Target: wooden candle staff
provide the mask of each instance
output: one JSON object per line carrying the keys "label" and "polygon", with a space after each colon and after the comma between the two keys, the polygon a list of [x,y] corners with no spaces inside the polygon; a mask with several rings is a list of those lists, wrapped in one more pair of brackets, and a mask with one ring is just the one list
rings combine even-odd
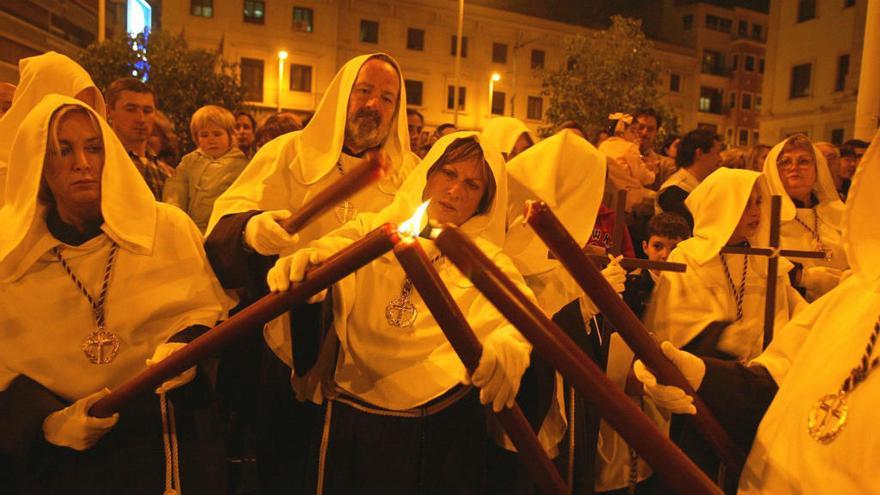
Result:
{"label": "wooden candle staff", "polygon": [[396,226],[392,224],[384,224],[326,260],[323,264],[309,271],[304,281],[293,286],[288,291],[269,294],[201,336],[165,359],[143,371],[114,390],[91,407],[89,415],[96,417],[109,417],[135,397],[151,393],[164,382],[190,368],[219,350],[251,332],[261,330],[264,324],[288,311],[291,305],[301,303],[375,259],[390,251],[398,238]]}
{"label": "wooden candle staff", "polygon": [[[458,306],[445,286],[417,240],[407,236],[403,236],[394,248],[394,253],[413,285],[419,293],[445,335],[469,372],[473,372],[477,368],[482,352],[482,346]],[[544,451],[526,418],[517,404],[510,408],[504,409],[495,415],[515,445],[529,473],[541,489],[542,493],[561,495],[568,493],[568,489],[554,466]]]}
{"label": "wooden candle staff", "polygon": [[701,432],[731,472],[739,472],[744,461],[744,455],[736,446],[678,369],[662,352],[658,344],[650,335],[642,323],[607,282],[598,270],[583,253],[573,238],[544,202],[527,202],[525,219],[590,298],[637,356],[656,374],[661,382],[679,387],[693,397],[697,412],[694,421]]}
{"label": "wooden candle staff", "polygon": [[436,241],[441,250],[475,285],[498,310],[523,333],[541,355],[573,383],[580,394],[590,401],[602,416],[659,474],[670,487],[683,494],[720,494],[721,490],[679,449],[660,433],[658,429],[600,369],[578,348],[576,344],[503,274],[468,237],[455,227],[449,226],[440,231]]}

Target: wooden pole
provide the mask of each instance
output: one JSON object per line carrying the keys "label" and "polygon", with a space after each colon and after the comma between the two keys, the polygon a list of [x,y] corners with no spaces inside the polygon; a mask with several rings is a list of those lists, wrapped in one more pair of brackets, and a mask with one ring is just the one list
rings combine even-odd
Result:
{"label": "wooden pole", "polygon": [[744,455],[734,444],[726,432],[678,369],[662,352],[659,346],[640,321],[583,253],[573,238],[544,202],[527,202],[526,220],[547,245],[556,258],[560,261],[633,351],[657,376],[660,382],[679,387],[693,397],[697,412],[694,419],[698,428],[730,472],[739,472],[744,462]]}
{"label": "wooden pole", "polygon": [[657,428],[605,374],[578,348],[576,344],[503,274],[470,239],[454,226],[447,226],[439,234],[436,241],[441,250],[508,320],[517,327],[543,357],[570,381],[584,398],[592,403],[605,420],[653,467],[670,487],[682,494],[721,494],[721,490],[686,456],[660,432]]}
{"label": "wooden pole", "polygon": [[293,304],[301,303],[392,249],[394,243],[397,239],[397,228],[392,224],[384,224],[331,257],[321,265],[309,271],[304,281],[293,286],[288,291],[269,294],[201,336],[160,362],[146,369],[114,390],[91,407],[88,414],[95,417],[105,418],[120,410],[128,402],[136,397],[154,392],[162,383],[196,365],[200,361],[214,354],[224,347],[257,330],[261,330],[264,324],[288,311]]}
{"label": "wooden pole", "polygon": [[[768,346],[773,337],[774,331],[775,311],[776,291],[779,260],[779,256],[775,254],[768,258],[764,313],[763,340],[763,349]],[[774,194],[771,198],[770,233],[769,242],[771,249],[775,250],[779,248],[780,244],[780,227],[781,205],[781,196]]]}

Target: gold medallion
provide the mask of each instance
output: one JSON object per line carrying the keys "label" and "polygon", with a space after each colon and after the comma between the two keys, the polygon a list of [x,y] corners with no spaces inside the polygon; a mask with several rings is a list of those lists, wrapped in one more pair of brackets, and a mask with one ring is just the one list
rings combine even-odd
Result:
{"label": "gold medallion", "polygon": [[408,297],[402,296],[391,301],[386,307],[385,313],[386,319],[391,326],[402,328],[406,328],[411,327],[417,318],[418,312],[414,305],[410,301]]}
{"label": "gold medallion", "polygon": [[336,207],[335,211],[335,215],[339,223],[343,224],[353,219],[358,213],[358,209],[350,202],[346,200],[341,204]]}
{"label": "gold medallion", "polygon": [[114,360],[118,353],[120,345],[119,340],[116,335],[101,328],[89,334],[83,341],[81,345],[81,349],[92,364],[108,364]]}
{"label": "gold medallion", "polygon": [[846,423],[848,407],[846,400],[846,394],[843,390],[837,393],[825,395],[814,404],[809,413],[807,426],[810,436],[820,443],[827,444],[834,440],[838,434],[842,431]]}

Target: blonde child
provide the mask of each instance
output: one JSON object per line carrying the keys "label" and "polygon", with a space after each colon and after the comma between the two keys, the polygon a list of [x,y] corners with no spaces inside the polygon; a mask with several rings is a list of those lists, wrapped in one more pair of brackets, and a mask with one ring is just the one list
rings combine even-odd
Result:
{"label": "blonde child", "polygon": [[199,148],[183,157],[173,177],[166,182],[162,199],[167,203],[177,206],[188,214],[204,234],[215,200],[231,185],[244,169],[247,164],[247,159],[243,152],[233,145],[233,136],[235,120],[231,112],[221,107],[213,105],[207,105],[198,109],[192,116],[190,127],[192,137]]}

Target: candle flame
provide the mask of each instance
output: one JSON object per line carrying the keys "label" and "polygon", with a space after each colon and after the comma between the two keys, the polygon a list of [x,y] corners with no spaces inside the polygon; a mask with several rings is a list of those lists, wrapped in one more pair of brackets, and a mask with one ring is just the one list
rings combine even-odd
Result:
{"label": "candle flame", "polygon": [[399,233],[406,236],[413,237],[418,236],[421,231],[421,227],[425,212],[430,202],[430,199],[418,207],[413,216],[399,225],[398,230]]}

